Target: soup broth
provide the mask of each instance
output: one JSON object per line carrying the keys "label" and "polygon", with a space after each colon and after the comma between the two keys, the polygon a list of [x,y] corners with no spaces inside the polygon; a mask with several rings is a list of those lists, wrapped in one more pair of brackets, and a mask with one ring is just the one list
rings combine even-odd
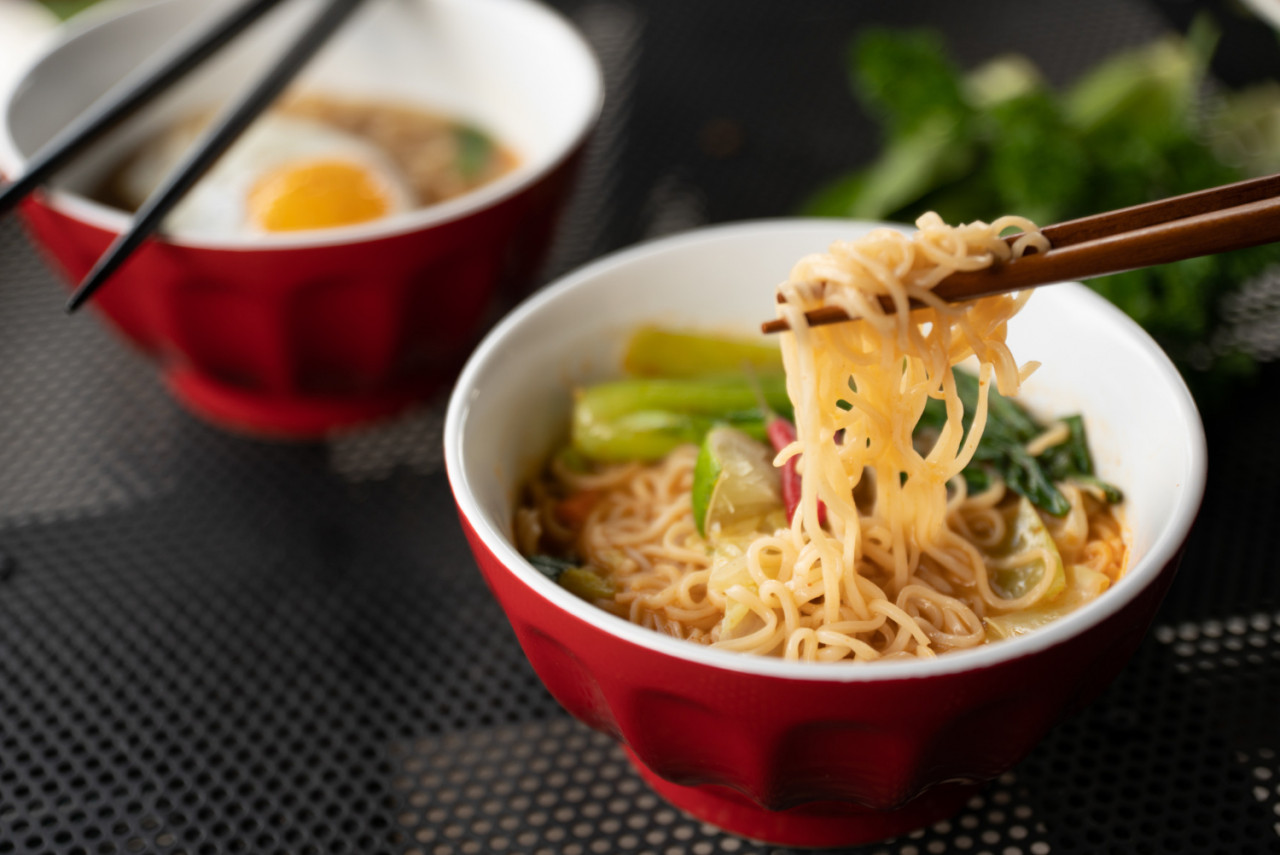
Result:
{"label": "soup broth", "polygon": [[[307,230],[357,224],[455,199],[514,170],[518,160],[513,151],[476,126],[409,104],[361,100],[310,94],[288,98],[260,118],[192,189],[166,220],[166,230],[176,234],[222,237],[251,233]],[[101,201],[133,212],[183,159],[216,115],[202,112],[188,117],[147,141],[110,173],[95,195]]]}

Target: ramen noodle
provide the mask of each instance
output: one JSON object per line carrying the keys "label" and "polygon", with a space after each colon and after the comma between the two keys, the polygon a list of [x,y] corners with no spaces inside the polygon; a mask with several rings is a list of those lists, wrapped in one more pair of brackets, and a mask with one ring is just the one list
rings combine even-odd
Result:
{"label": "ramen noodle", "polygon": [[[978,270],[1048,246],[1033,224],[1018,217],[951,227],[932,214],[921,217],[913,235],[885,228],[800,260],[779,289],[778,314],[791,326],[779,343],[795,425],[761,407],[773,450],[731,427],[713,426],[699,443],[680,444],[655,459],[600,463],[561,453],[529,487],[515,524],[521,549],[564,585],[622,617],[668,635],[729,650],[815,661],[928,657],[1031,631],[1097,597],[1123,573],[1128,549],[1116,506],[1118,491],[1095,478],[1079,416],[1040,425],[1010,400],[1037,365],[1018,363],[1005,341],[1008,324],[1028,299],[1028,291],[949,305],[932,291],[952,271]],[[839,306],[858,321],[810,327],[804,313],[821,306]]]}

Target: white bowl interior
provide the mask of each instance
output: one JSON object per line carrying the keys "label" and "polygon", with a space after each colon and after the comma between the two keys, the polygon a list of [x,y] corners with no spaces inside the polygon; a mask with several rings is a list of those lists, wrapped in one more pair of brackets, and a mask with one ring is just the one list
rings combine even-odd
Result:
{"label": "white bowl interior", "polygon": [[516,488],[566,436],[572,386],[619,374],[621,347],[627,332],[646,321],[749,331],[771,316],[772,292],[798,258],[865,231],[870,224],[822,220],[760,221],[709,229],[641,246],[601,260],[551,286],[512,313],[481,343],[458,382],[446,421],[445,450],[452,486],[464,513],[493,550],[542,596],[637,643],[734,669],[813,678],[860,679],[945,672],[1027,653],[1059,640],[1110,613],[1153,579],[1181,544],[1195,516],[1203,490],[1205,459],[1203,430],[1196,409],[1178,373],[1159,348],[1136,324],[1084,286],[1072,283],[1041,289],[1010,326],[1009,342],[1020,362],[1035,360],[1044,364],[1024,387],[1024,401],[1042,417],[1083,412],[1100,475],[1126,491],[1124,515],[1132,535],[1132,559],[1127,575],[1095,603],[1029,636],[933,659],[846,669],[726,653],[666,638],[604,613],[560,589],[519,558],[510,542]]}
{"label": "white bowl interior", "polygon": [[[532,0],[399,0],[366,4],[320,52],[295,82],[296,90],[408,102],[474,122],[517,151],[521,163],[514,172],[463,197],[366,226],[301,235],[267,236],[273,244],[346,241],[359,232],[393,233],[448,219],[501,198],[554,166],[586,133],[599,111],[603,91],[599,69],[587,44],[561,17]],[[32,154],[118,82],[145,72],[149,64],[228,9],[225,0],[114,0],[76,19],[16,85],[0,111],[0,171],[15,174]],[[58,176],[56,203],[81,219],[117,230],[128,222],[124,214],[82,196],[142,140],[189,114],[225,103],[250,86],[315,12],[317,3],[288,3],[283,5]],[[261,244],[263,236],[191,242],[206,245]]]}

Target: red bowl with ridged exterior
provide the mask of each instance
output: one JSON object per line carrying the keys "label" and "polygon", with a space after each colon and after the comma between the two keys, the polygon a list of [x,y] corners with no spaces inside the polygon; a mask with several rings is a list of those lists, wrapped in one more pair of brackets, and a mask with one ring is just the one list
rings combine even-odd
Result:
{"label": "red bowl with ridged exterior", "polygon": [[[296,85],[304,90],[414,102],[475,120],[518,153],[517,170],[464,196],[368,224],[312,232],[208,239],[179,233],[148,241],[94,299],[94,305],[124,337],[155,357],[176,396],[193,411],[217,423],[254,433],[306,437],[395,412],[452,379],[481,332],[522,296],[545,249],[603,95],[599,68],[580,35],[560,17],[531,0],[421,0],[399,4],[368,4],[315,60]],[[226,11],[220,0],[127,0],[107,3],[76,19],[7,95],[0,110],[0,173],[16,175],[41,144],[159,46],[211,14]],[[85,191],[139,140],[203,105],[216,104],[237,92],[272,58],[312,7],[287,3],[232,49],[80,160],[47,191],[28,199],[22,208],[30,231],[69,284],[78,282],[128,223],[128,215],[86,198]]]}
{"label": "red bowl with ridged exterior", "polygon": [[450,403],[444,437],[447,466],[462,525],[483,574],[535,669],[553,695],[577,718],[620,739],[641,774],[666,798],[696,817],[748,837],[793,846],[847,846],[889,837],[951,816],[980,787],[1021,760],[1056,722],[1092,699],[1114,678],[1137,647],[1168,587],[1203,495],[1206,462],[1203,431],[1196,409],[1176,370],[1154,342],[1121,312],[1081,285],[1066,284],[1040,290],[1009,328],[1015,356],[1045,363],[1025,386],[1024,399],[1038,413],[1084,412],[1101,475],[1124,488],[1132,561],[1126,575],[1094,603],[1026,637],[921,661],[866,664],[797,663],[715,650],[650,632],[581,601],[540,574],[513,547],[513,517],[518,486],[566,436],[571,386],[616,375],[627,330],[648,322],[749,330],[771,315],[772,290],[799,257],[867,230],[868,223],[796,220],[747,223],[704,230],[640,246],[602,260],[545,289],[510,315],[485,338],[464,369]]}

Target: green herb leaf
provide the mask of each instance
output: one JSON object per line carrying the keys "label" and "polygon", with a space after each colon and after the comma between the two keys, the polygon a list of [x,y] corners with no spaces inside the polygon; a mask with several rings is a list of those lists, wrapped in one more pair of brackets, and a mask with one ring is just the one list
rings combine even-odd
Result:
{"label": "green herb leaf", "polygon": [[455,128],[455,136],[458,146],[457,165],[463,177],[469,180],[478,177],[488,166],[494,151],[494,144],[489,136],[475,127],[463,125]]}
{"label": "green herb leaf", "polygon": [[564,572],[577,566],[574,562],[562,558],[541,554],[528,556],[528,561],[538,570],[553,581],[558,581]]}
{"label": "green herb leaf", "polygon": [[[1070,503],[1055,484],[1064,481],[1087,483],[1101,490],[1109,502],[1120,502],[1121,494],[1118,489],[1094,477],[1092,460],[1088,447],[1083,420],[1079,415],[1065,417],[1069,430],[1068,440],[1048,449],[1037,458],[1026,452],[1026,445],[1046,430],[1022,406],[991,388],[988,395],[988,418],[972,462],[963,473],[970,490],[979,491],[990,486],[992,473],[999,475],[1009,489],[1027,498],[1037,507],[1058,517],[1070,511]],[[977,406],[979,379],[971,373],[953,370],[957,392],[964,406],[963,427],[966,438]],[[916,430],[939,431],[946,421],[945,402],[930,399]]]}

